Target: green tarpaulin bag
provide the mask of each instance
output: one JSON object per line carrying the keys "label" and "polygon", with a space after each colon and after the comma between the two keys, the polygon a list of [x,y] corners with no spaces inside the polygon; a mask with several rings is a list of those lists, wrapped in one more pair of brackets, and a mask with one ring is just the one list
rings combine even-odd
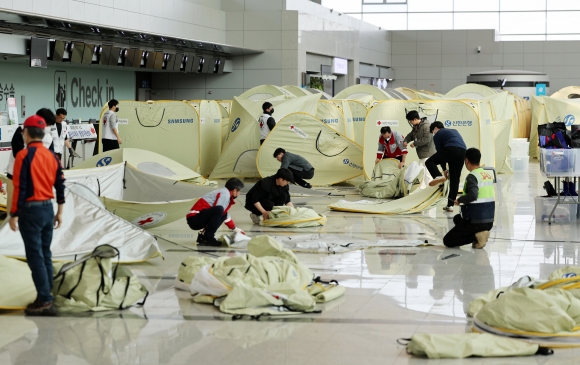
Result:
{"label": "green tarpaulin bag", "polygon": [[81,312],[86,311],[99,311],[119,309],[124,309],[134,304],[148,295],[148,291],[129,270],[119,265],[113,265],[112,259],[119,256],[119,252],[115,247],[108,245],[102,245],[95,248],[93,252],[73,262],[63,265],[54,279],[53,290],[54,301],[59,311]]}
{"label": "green tarpaulin bag", "polygon": [[425,356],[430,359],[451,358],[464,358],[473,356],[486,357],[499,357],[528,356],[537,354],[548,355],[553,354],[552,350],[544,348],[540,348],[538,344],[532,344],[519,340],[486,334],[470,333],[462,334],[415,334],[409,339],[398,339],[399,343],[407,346],[408,353],[417,356]]}

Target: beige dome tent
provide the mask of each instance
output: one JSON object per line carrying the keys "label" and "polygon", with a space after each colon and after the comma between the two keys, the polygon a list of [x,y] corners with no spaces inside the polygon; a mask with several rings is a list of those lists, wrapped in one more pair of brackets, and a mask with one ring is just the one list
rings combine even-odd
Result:
{"label": "beige dome tent", "polygon": [[484,98],[498,93],[498,91],[489,87],[483,85],[477,84],[464,84],[456,87],[451,90],[445,94],[445,98],[465,99],[474,100],[480,100]]}
{"label": "beige dome tent", "polygon": [[314,178],[308,181],[313,185],[328,185],[348,180],[362,174],[362,147],[343,135],[339,134],[327,124],[306,113],[292,113],[280,120],[275,128],[268,136],[259,150],[257,157],[258,170],[261,176],[267,176],[275,174],[281,164],[272,156],[276,148],[283,148],[288,151],[298,154],[310,162],[315,169]]}
{"label": "beige dome tent", "polygon": [[212,100],[197,100],[195,101],[190,101],[191,105],[195,108],[198,113],[200,122],[200,174],[207,177],[211,173],[217,162],[221,153],[222,129],[222,107],[216,102]]}
{"label": "beige dome tent", "polygon": [[[143,149],[161,154],[182,164],[197,172],[200,164],[200,127],[198,114],[194,108],[186,102],[178,101],[159,101],[153,102],[119,101],[120,110],[116,113],[119,119],[119,130],[123,143],[121,147]],[[104,107],[101,113],[100,122],[100,130],[103,130],[102,117],[108,107]],[[102,151],[102,146],[99,142],[99,151]]]}
{"label": "beige dome tent", "polygon": [[[53,260],[71,260],[77,255],[81,255],[92,252],[94,248],[100,245],[108,244],[120,250],[122,262],[137,262],[145,260],[161,255],[156,239],[150,234],[107,211],[94,193],[86,187],[67,180],[65,192],[65,202],[63,210],[63,221],[61,227],[54,231],[51,247]],[[26,258],[24,246],[20,232],[11,230],[7,221],[0,228],[0,255],[21,258]],[[120,187],[122,188],[122,174]],[[52,203],[56,206],[56,202]]]}
{"label": "beige dome tent", "polygon": [[497,173],[509,173],[513,171],[511,167],[511,149],[509,144],[512,137],[512,130],[511,128],[512,122],[511,118],[506,120],[495,120],[492,122],[494,135],[495,147],[495,166]]}
{"label": "beige dome tent", "polygon": [[310,95],[313,93],[312,92],[304,88],[298,87],[300,86],[290,85],[286,85],[281,87],[297,97],[302,96]]}
{"label": "beige dome tent", "polygon": [[199,186],[158,176],[145,173],[126,163],[118,164],[95,168],[70,170],[65,172],[65,177],[67,181],[81,184],[89,189],[100,198],[107,210],[141,228],[149,229],[170,223],[183,218],[198,198],[216,188],[208,186]]}
{"label": "beige dome tent", "polygon": [[348,100],[349,107],[351,112],[353,123],[352,122],[353,134],[353,141],[362,146],[364,143],[364,131],[366,116],[368,111],[366,105],[360,101],[354,100]]}
{"label": "beige dome tent", "polygon": [[134,148],[122,148],[120,149],[104,152],[91,157],[75,166],[72,170],[81,169],[87,169],[96,167],[100,167],[127,162],[136,169],[145,173],[158,176],[177,181],[184,181],[198,185],[210,185],[209,181],[187,167],[171,159],[157,153],[145,150]]}
{"label": "beige dome tent", "polygon": [[[403,101],[387,100],[379,103],[369,110],[366,118],[363,150],[364,171],[366,178],[370,178],[374,169],[378,142],[381,127],[388,126],[404,135],[410,132],[411,128],[406,119],[406,112],[412,110],[417,110],[422,114],[433,120],[442,121],[447,128],[453,128],[459,131],[468,147],[475,147],[480,149],[482,154],[482,164],[489,166],[495,166],[495,159],[494,144],[489,142],[494,137],[491,121],[491,112],[488,106],[483,106],[478,102],[446,100],[436,101]],[[418,160],[416,152],[410,148],[407,159],[408,163]],[[464,168],[463,175],[468,173]]]}
{"label": "beige dome tent", "polygon": [[554,93],[550,96],[551,98],[568,99],[576,99],[580,98],[580,86],[569,86],[564,88],[563,88]]}
{"label": "beige dome tent", "polygon": [[[222,117],[221,124],[221,147],[222,149],[225,142],[225,138],[227,137],[227,133],[229,126],[229,115],[231,108],[231,101],[222,100],[217,102],[219,104]],[[221,155],[221,150],[220,153]]]}
{"label": "beige dome tent", "polygon": [[346,88],[337,94],[333,99],[343,99],[356,100],[370,95],[376,100],[391,100],[396,98],[386,92],[378,87],[366,84],[358,84]]}
{"label": "beige dome tent", "polygon": [[313,88],[307,88],[306,90],[310,92],[312,93],[310,94],[321,94],[321,100],[329,100],[333,99],[333,97],[327,93],[321,90]]}
{"label": "beige dome tent", "polygon": [[250,89],[243,93],[237,97],[240,98],[252,100],[257,101],[263,100],[267,100],[278,97],[281,97],[285,99],[290,99],[295,98],[295,95],[281,87],[273,85],[261,85]]}
{"label": "beige dome tent", "polygon": [[341,101],[331,100],[319,100],[317,109],[315,117],[320,120],[328,126],[341,134],[346,135],[346,120],[342,110],[343,109],[343,105]]}
{"label": "beige dome tent", "polygon": [[[247,177],[260,177],[256,165],[256,156],[260,143],[260,136],[257,120],[262,113],[261,102],[234,97],[230,118],[230,127],[222,150],[222,154],[210,177],[214,178]],[[305,112],[315,116],[320,94],[300,97],[293,99],[274,101],[275,110],[273,117],[278,120],[293,112]]]}
{"label": "beige dome tent", "polygon": [[408,97],[409,100],[419,100],[423,99],[418,95],[418,90],[417,90],[410,88],[403,87],[399,87],[394,89],[404,94]]}

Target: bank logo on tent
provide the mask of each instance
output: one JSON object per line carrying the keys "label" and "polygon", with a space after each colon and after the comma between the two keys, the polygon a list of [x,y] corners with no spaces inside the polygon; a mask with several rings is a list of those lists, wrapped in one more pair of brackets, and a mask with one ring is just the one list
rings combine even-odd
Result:
{"label": "bank logo on tent", "polygon": [[288,127],[290,128],[289,129],[297,134],[301,137],[305,139],[308,138],[308,135],[303,131],[297,127],[293,125],[292,125]]}
{"label": "bank logo on tent", "polygon": [[578,276],[575,274],[577,273],[567,273],[562,276],[564,278],[569,278]]}
{"label": "bank logo on tent", "polygon": [[570,126],[574,124],[575,123],[575,119],[574,115],[570,114],[564,117],[564,122],[566,126]]}
{"label": "bank logo on tent", "polygon": [[96,163],[96,167],[103,167],[109,165],[112,161],[112,157],[108,156],[101,159]]}
{"label": "bank logo on tent", "polygon": [[343,162],[343,164],[348,165],[350,161],[348,160],[350,159],[344,159]]}
{"label": "bank logo on tent", "polygon": [[445,123],[445,127],[450,127],[451,125],[451,121],[450,120],[446,120]]}
{"label": "bank logo on tent", "polygon": [[452,127],[450,126],[457,127],[469,127],[473,125],[473,123],[471,120],[459,121],[454,121],[446,120],[444,124],[446,128],[447,127]]}
{"label": "bank logo on tent", "polygon": [[241,122],[240,118],[238,118],[232,123],[231,132],[235,132],[238,128],[239,127]]}
{"label": "bank logo on tent", "polygon": [[399,125],[399,121],[397,120],[377,120],[376,124],[378,128],[379,127],[387,126],[394,127],[398,127]]}
{"label": "bank logo on tent", "polygon": [[133,220],[131,223],[139,227],[143,228],[152,225],[156,224],[162,221],[167,217],[167,213],[162,211],[158,211],[160,212],[147,213],[149,214],[144,215]]}

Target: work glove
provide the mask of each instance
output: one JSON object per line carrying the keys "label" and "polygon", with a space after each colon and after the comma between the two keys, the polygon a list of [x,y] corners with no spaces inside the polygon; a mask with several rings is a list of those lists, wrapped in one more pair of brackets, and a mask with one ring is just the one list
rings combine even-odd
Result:
{"label": "work glove", "polygon": [[245,232],[241,229],[236,227],[236,229],[235,227],[232,231],[235,233],[240,233],[244,235],[245,235]]}
{"label": "work glove", "polygon": [[75,157],[80,158],[81,156],[75,151],[71,148],[67,149],[69,150],[69,155],[71,155]]}

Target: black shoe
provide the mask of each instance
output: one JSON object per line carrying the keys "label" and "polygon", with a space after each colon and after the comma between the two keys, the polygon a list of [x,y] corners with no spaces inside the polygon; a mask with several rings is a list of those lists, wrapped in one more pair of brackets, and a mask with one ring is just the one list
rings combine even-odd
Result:
{"label": "black shoe", "polygon": [[35,302],[28,306],[25,310],[26,315],[33,316],[56,316],[56,309],[53,302]]}
{"label": "black shoe", "polygon": [[213,237],[209,238],[204,235],[200,234],[198,234],[197,243],[202,246],[212,246],[217,247],[222,245],[222,243]]}
{"label": "black shoe", "polygon": [[306,183],[303,187],[308,189],[312,189],[312,185],[310,183]]}

